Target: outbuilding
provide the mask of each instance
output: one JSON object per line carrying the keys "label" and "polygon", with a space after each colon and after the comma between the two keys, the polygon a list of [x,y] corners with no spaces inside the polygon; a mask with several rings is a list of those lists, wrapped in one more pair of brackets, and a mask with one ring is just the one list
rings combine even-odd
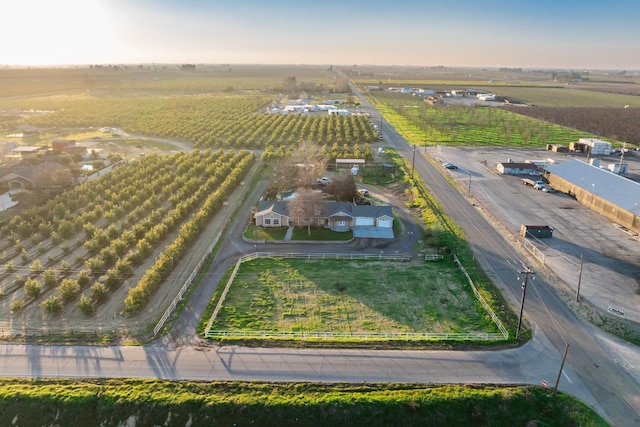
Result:
{"label": "outbuilding", "polygon": [[526,163],[507,162],[503,163],[498,163],[496,167],[499,173],[507,175],[522,175],[524,174],[528,175],[538,170],[538,166],[534,163]]}

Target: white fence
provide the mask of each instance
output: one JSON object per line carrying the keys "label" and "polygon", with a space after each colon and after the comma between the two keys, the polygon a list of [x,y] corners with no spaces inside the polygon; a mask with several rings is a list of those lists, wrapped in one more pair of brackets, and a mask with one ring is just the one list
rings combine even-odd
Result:
{"label": "white fence", "polygon": [[529,252],[543,265],[545,265],[545,259],[546,255],[529,239],[524,238],[526,239],[523,239],[523,247]]}
{"label": "white fence", "polygon": [[350,341],[387,341],[391,340],[412,341],[444,341],[448,340],[463,341],[499,341],[505,339],[503,333],[485,333],[479,332],[457,333],[389,333],[381,332],[377,333],[373,332],[298,332],[274,331],[223,331],[209,330],[206,334],[207,338],[260,339],[295,340],[324,340],[337,341],[341,340]]}
{"label": "white fence", "polygon": [[411,257],[407,255],[364,254],[360,253],[346,254],[339,254],[311,253],[305,254],[295,253],[285,254],[266,252],[258,252],[241,257],[237,262],[205,329],[204,337],[216,339],[226,338],[241,339],[268,339],[291,340],[338,340],[361,341],[396,340],[411,341],[439,341],[446,340],[465,341],[494,341],[507,340],[509,336],[508,332],[500,320],[477,290],[471,278],[454,255],[454,260],[466,276],[475,296],[481,303],[500,331],[500,333],[466,332],[460,333],[435,333],[423,332],[419,333],[363,332],[337,332],[325,331],[315,332],[293,331],[268,331],[212,330],[212,326],[222,306],[230,287],[234,280],[240,266],[243,262],[259,258],[289,258],[326,260],[330,259],[353,260],[373,260],[410,261]]}
{"label": "white fence", "polygon": [[462,265],[456,255],[454,253],[454,260],[458,266],[464,274],[467,279],[472,290],[474,294],[478,300],[483,306],[495,324],[501,332],[502,339],[506,340],[509,338],[509,334],[501,321],[493,311],[489,305],[486,301],[478,291],[469,275],[466,270]]}
{"label": "white fence", "polygon": [[285,258],[329,260],[335,259],[342,260],[375,260],[398,261],[410,261],[412,256],[406,255],[375,254],[357,253],[283,253],[261,252],[255,252],[255,253],[244,256],[240,258],[239,262],[260,258]]}
{"label": "white fence", "polygon": [[208,249],[203,255],[183,285],[174,299],[165,311],[163,315],[154,328],[153,332],[153,336],[156,336],[163,327],[166,321],[174,311],[177,305],[186,291],[196,278],[200,269],[207,258],[211,253],[220,239],[222,232],[220,231],[215,237],[213,242]]}

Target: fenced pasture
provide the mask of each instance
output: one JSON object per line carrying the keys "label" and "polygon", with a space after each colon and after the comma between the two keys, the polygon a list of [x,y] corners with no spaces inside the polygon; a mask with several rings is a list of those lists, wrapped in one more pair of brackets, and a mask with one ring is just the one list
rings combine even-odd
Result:
{"label": "fenced pasture", "polygon": [[452,260],[444,260],[434,263],[412,262],[381,255],[333,254],[309,255],[306,259],[282,258],[277,253],[262,259],[262,254],[258,258],[239,263],[235,275],[224,290],[217,291],[214,300],[217,306],[205,332],[205,336],[218,339],[245,339],[249,338],[287,340],[291,339],[364,341],[389,340],[493,340],[506,338],[474,294],[465,275]]}

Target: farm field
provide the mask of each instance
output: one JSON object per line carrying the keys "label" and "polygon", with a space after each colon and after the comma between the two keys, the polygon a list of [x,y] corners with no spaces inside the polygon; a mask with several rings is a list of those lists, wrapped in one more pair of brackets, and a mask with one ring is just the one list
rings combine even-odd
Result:
{"label": "farm field", "polygon": [[428,106],[418,98],[399,94],[378,93],[368,95],[373,104],[382,112],[387,120],[395,126],[399,124],[398,120],[405,122],[405,128],[413,134],[412,141],[422,145],[435,145],[508,146],[540,148],[553,143],[568,145],[568,142],[577,140],[582,137],[592,137],[587,133],[527,117],[516,113],[496,108],[441,106]]}
{"label": "farm field", "polygon": [[0,276],[0,332],[4,335],[86,333],[101,335],[139,333],[149,327],[145,322],[155,321],[177,292],[183,282],[163,280],[176,268],[197,237],[215,216],[254,162],[254,156],[249,151],[196,151],[169,156],[147,156],[127,165],[120,166],[95,180],[86,182],[70,189],[44,203],[19,212],[0,227],[2,242],[0,248],[2,270]]}
{"label": "farm field", "polygon": [[[464,275],[450,259],[436,262],[361,261],[328,259],[320,260],[276,259],[256,259],[243,262],[212,326],[214,331],[231,331],[256,332],[262,331],[279,332],[327,332],[337,334],[380,333],[495,333],[499,331],[475,297]],[[220,293],[220,288],[214,297],[216,303]]]}

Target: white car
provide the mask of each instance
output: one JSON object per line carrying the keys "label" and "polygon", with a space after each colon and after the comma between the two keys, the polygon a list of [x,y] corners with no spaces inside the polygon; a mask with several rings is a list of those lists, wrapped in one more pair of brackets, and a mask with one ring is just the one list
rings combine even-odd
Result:
{"label": "white car", "polygon": [[322,177],[317,179],[317,184],[323,185],[327,185],[331,183],[331,179],[327,177]]}

